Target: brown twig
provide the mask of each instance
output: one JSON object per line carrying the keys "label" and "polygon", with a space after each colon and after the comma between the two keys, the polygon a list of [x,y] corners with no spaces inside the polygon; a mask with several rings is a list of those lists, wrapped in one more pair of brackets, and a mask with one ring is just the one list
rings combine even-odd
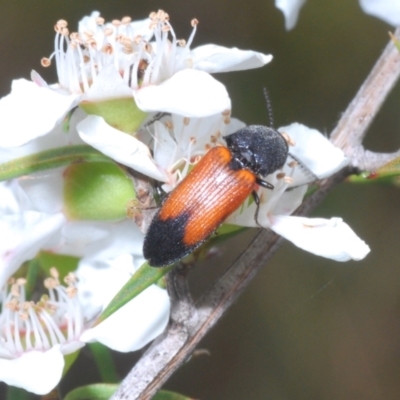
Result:
{"label": "brown twig", "polygon": [[[243,291],[253,278],[272,256],[283,240],[271,231],[261,230],[245,251],[199,300],[193,309],[184,276],[179,270],[171,274],[169,287],[173,295],[174,312],[169,327],[149,348],[124,380],[112,399],[117,400],[150,399],[177,368],[188,359],[199,342]],[[389,44],[344,114],[332,134],[332,141],[344,150],[351,160],[351,166],[320,184],[320,189],[304,202],[295,214],[306,215],[321,201],[329,191],[357,168],[369,169],[368,161],[373,164],[381,163],[383,159],[390,159],[393,155],[380,156],[370,152],[365,152],[361,144],[367,129],[400,74],[400,58],[392,43]],[[400,31],[396,30],[397,37]],[[184,304],[178,304],[182,300]]]}
{"label": "brown twig", "polygon": [[[362,170],[370,171],[375,170],[395,157],[399,156],[400,152],[396,152],[391,154],[380,154],[364,150],[362,143],[367,131],[380,108],[397,81],[400,75],[400,54],[398,50],[391,41],[390,41],[365,81],[352,101],[347,108],[331,135],[331,140],[334,145],[342,149],[352,162],[352,166]],[[395,37],[400,37],[400,28],[396,28]]]}

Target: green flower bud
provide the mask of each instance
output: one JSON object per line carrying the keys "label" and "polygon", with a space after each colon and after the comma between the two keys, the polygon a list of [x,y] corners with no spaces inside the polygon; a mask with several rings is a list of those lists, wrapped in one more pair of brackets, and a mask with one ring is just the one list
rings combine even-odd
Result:
{"label": "green flower bud", "polygon": [[136,198],[134,187],[132,182],[116,164],[101,162],[95,162],[93,163],[80,163],[69,166],[64,173],[64,214],[71,220],[117,220],[125,218],[128,204],[131,200]]}

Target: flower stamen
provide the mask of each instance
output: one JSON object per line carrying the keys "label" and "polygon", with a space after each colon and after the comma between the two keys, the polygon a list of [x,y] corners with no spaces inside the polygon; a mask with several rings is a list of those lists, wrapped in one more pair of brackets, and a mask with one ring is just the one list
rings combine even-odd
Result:
{"label": "flower stamen", "polygon": [[43,294],[38,302],[26,301],[25,285],[27,280],[21,278],[16,280],[12,279],[2,290],[2,312],[0,316],[0,349],[11,358],[18,357],[24,352],[32,350],[45,351],[57,344],[62,345],[79,337],[83,327],[83,317],[77,297],[76,279],[73,274],[67,275],[64,280],[68,287],[61,286],[58,271],[54,268],[50,268],[50,276],[44,280],[44,287],[48,290],[48,294]]}

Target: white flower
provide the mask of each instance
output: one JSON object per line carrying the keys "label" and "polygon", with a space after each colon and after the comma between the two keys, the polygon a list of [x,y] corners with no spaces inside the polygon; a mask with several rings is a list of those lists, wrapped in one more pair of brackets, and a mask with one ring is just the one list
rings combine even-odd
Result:
{"label": "white flower", "polygon": [[64,365],[63,354],[73,353],[85,344],[78,338],[84,327],[82,310],[75,295],[75,289],[73,278],[68,278],[68,288],[61,286],[58,280],[57,274],[54,270],[51,278],[46,279],[45,284],[49,294],[44,295],[35,303],[26,299],[25,290],[25,280],[21,279],[11,282],[10,290],[4,285],[1,294],[2,308],[0,318],[1,335],[0,348],[0,380],[14,386],[21,387],[38,394],[45,394],[54,388],[61,378]]}
{"label": "white flower", "polygon": [[[87,342],[98,341],[113,349],[124,352],[137,350],[152,340],[164,330],[169,318],[169,299],[165,290],[153,285],[136,297],[106,320],[94,327],[92,325],[97,315],[104,310],[110,301],[143,262],[142,249],[143,236],[132,221],[126,220],[118,223],[88,222],[68,222],[59,210],[49,215],[35,209],[35,203],[29,200],[31,193],[36,193],[36,200],[40,203],[40,190],[32,184],[23,190],[17,180],[0,184],[3,203],[0,208],[2,225],[0,225],[1,297],[0,332],[0,380],[38,394],[46,394],[57,385],[61,378],[64,365],[64,355],[74,352]],[[51,270],[51,277],[44,282],[49,294],[44,293],[36,303],[30,302],[25,293],[25,280],[14,280],[10,288],[5,284],[22,263],[35,257],[39,251],[82,257],[77,271],[78,283],[72,275],[67,276],[67,289],[61,285],[56,270]],[[46,196],[47,190],[43,190],[41,195]]]}
{"label": "white flower", "polygon": [[[230,49],[215,45],[206,45],[190,50],[198,21],[192,20],[193,32],[187,42],[177,39],[167,14],[161,11],[151,14],[150,18],[134,22],[128,17],[107,24],[96,10],[80,22],[78,32],[70,33],[64,20],[58,21],[56,25],[55,48],[53,55],[42,60],[42,66],[49,66],[55,60],[59,83],[50,86],[34,70],[31,75],[32,81],[21,79],[13,82],[11,94],[0,100],[0,148],[20,146],[34,139],[52,132],[75,106],[80,105],[87,113],[106,116],[111,125],[127,133],[134,134],[147,112],[158,111],[172,112],[191,117],[200,117],[222,112],[231,108],[230,98],[224,86],[211,76],[210,72],[223,72],[261,67],[271,60],[272,56],[250,51],[243,51],[236,48]],[[130,111],[121,113],[121,109]]]}
{"label": "white flower", "polygon": [[[369,14],[381,19],[387,23],[394,26],[400,26],[400,2],[396,0],[359,0],[361,7],[365,13]],[[293,29],[297,22],[298,16],[301,8],[304,4],[306,0],[275,0],[275,6],[283,12],[285,19],[285,26],[287,30]]]}
{"label": "white flower", "polygon": [[359,260],[365,257],[370,250],[363,240],[357,237],[350,227],[339,218],[330,219],[295,217],[291,215],[301,204],[307,191],[307,183],[317,179],[323,179],[335,173],[347,165],[348,161],[341,150],[335,147],[318,131],[297,123],[278,129],[290,137],[295,144],[289,148],[289,152],[300,164],[289,158],[283,169],[267,177],[267,181],[274,185],[274,189],[270,190],[263,188],[259,188],[260,206],[258,212],[257,223],[255,220],[256,206],[253,201],[250,205],[247,204],[229,217],[227,222],[239,225],[255,227],[260,225],[274,231],[299,247],[315,254],[338,261]]}

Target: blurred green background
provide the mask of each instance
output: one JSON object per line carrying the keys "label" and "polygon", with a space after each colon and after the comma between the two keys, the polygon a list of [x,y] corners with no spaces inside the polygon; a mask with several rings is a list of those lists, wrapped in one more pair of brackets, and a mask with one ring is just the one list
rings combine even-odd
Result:
{"label": "blurred green background", "polygon": [[[366,260],[341,264],[310,255],[286,242],[269,265],[265,267],[243,295],[201,344],[212,355],[193,358],[176,373],[164,387],[204,400],[312,399],[398,399],[400,391],[400,332],[399,191],[398,187],[343,184],[334,191],[313,215],[320,216],[341,216],[372,248]],[[40,58],[53,52],[54,24],[60,18],[68,20],[70,29],[75,30],[81,17],[96,9],[108,20],[128,15],[137,20],[160,8],[168,12],[178,37],[187,38],[191,31],[190,20],[195,17],[200,21],[194,44],[215,43],[274,54],[274,60],[263,69],[216,75],[227,87],[233,101],[233,115],[248,123],[268,123],[262,89],[267,86],[272,100],[276,127],[297,121],[329,134],[388,41],[389,25],[362,13],[357,0],[309,0],[301,11],[299,21],[294,30],[286,33],[282,14],[272,0],[224,1],[195,0],[155,1],[118,1],[1,0],[0,5],[0,95],[9,93],[11,80],[20,77],[29,78],[30,69],[36,69],[49,83],[56,80],[54,69],[41,69]],[[400,88],[396,87],[368,133],[366,144],[370,150],[393,151],[400,146]],[[61,385],[63,394],[75,386],[97,381],[98,377],[89,351],[85,349]],[[191,275],[191,287],[197,296],[225,269],[227,261],[221,258],[200,266]],[[138,354],[116,354],[115,358],[121,378],[126,374]],[[236,258],[235,250],[251,238],[251,233],[224,244],[228,260]]]}

